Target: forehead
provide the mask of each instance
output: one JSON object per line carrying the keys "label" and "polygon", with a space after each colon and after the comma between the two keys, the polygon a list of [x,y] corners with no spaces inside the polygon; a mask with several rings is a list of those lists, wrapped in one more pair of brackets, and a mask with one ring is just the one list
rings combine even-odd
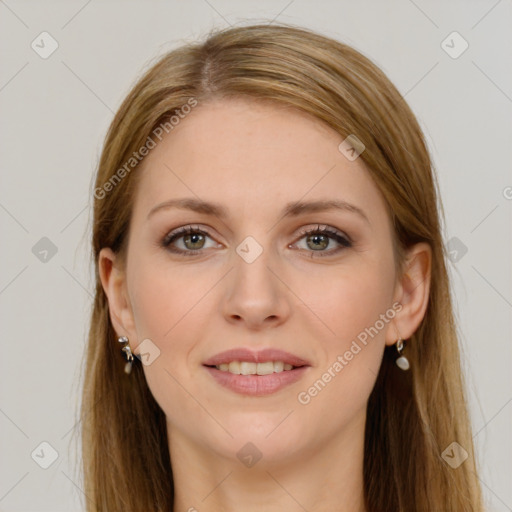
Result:
{"label": "forehead", "polygon": [[237,98],[200,104],[166,135],[144,160],[135,205],[136,214],[147,214],[157,203],[179,198],[194,197],[225,205],[228,212],[232,207],[234,215],[244,212],[276,212],[290,202],[322,199],[339,200],[364,207],[369,216],[382,216],[386,204],[360,157],[351,162],[337,148],[344,138],[319,120],[303,112],[258,101]]}

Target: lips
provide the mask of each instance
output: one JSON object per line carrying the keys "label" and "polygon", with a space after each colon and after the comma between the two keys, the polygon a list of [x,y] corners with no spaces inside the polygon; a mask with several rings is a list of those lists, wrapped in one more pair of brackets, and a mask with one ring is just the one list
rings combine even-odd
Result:
{"label": "lips", "polygon": [[265,349],[257,351],[253,351],[245,348],[236,348],[217,354],[203,362],[203,366],[216,366],[225,363],[229,363],[233,361],[241,361],[258,363],[262,363],[270,361],[281,361],[295,367],[310,366],[310,362],[293,354],[277,349]]}

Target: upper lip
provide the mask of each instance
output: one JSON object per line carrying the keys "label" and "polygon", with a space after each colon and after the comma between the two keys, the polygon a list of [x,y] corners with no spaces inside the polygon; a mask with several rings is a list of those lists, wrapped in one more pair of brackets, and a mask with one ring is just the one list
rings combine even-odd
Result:
{"label": "upper lip", "polygon": [[296,367],[303,366],[310,366],[309,362],[293,354],[277,349],[271,348],[255,351],[245,348],[235,348],[217,354],[203,362],[203,365],[210,366],[216,366],[225,363],[229,363],[233,361],[244,361],[257,363],[281,361]]}

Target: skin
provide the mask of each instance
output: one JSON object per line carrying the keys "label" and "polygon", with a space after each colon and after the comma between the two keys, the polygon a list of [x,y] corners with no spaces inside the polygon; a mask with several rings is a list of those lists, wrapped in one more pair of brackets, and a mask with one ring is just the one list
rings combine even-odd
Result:
{"label": "skin", "polygon": [[[374,385],[385,346],[395,343],[399,334],[407,340],[418,327],[427,309],[432,251],[426,243],[410,247],[405,275],[395,275],[391,222],[383,198],[360,157],[350,162],[337,148],[344,138],[317,120],[299,112],[240,98],[203,103],[182,120],[144,160],[135,201],[125,264],[107,247],[100,254],[101,280],[109,301],[111,320],[118,335],[127,335],[135,355],[142,341],[149,338],[161,353],[152,363],[143,367],[150,390],[166,415],[175,490],[174,511],[233,511],[242,509],[246,511],[363,511],[363,448],[367,401]],[[262,348],[277,347],[310,361],[311,366],[301,380],[265,397],[246,397],[219,386],[201,363],[218,352],[237,347]],[[388,311],[396,300],[402,308],[353,358],[307,405],[298,402],[298,394],[309,389],[349,348],[358,335]],[[283,219],[280,212],[287,202],[340,198],[363,209],[369,221],[349,211],[322,211]],[[226,219],[174,208],[159,210],[148,218],[151,209],[168,199],[188,197],[221,203],[230,213]],[[204,239],[177,238],[173,246],[184,251],[201,250],[199,255],[179,256],[160,245],[170,231],[191,224],[209,233]],[[330,226],[352,240],[352,247],[343,248],[335,239],[301,235],[300,228],[315,229],[318,224]],[[252,236],[264,251],[249,264],[235,250],[247,236]],[[246,468],[236,454],[249,441],[263,454],[255,465]],[[323,258],[317,254],[342,249]]]}

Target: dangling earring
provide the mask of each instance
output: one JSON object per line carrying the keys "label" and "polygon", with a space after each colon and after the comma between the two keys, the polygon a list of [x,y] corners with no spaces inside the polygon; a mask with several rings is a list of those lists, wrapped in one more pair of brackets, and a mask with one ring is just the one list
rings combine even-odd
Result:
{"label": "dangling earring", "polygon": [[128,343],[129,339],[125,336],[122,336],[118,338],[118,342],[122,343],[126,343],[126,344],[122,349],[123,352],[127,361],[127,362],[124,369],[125,373],[130,374],[130,373],[132,369],[132,363],[134,359],[130,347]]}
{"label": "dangling earring", "polygon": [[399,356],[396,360],[396,365],[401,369],[405,371],[409,369],[410,368],[410,364],[407,358],[402,353],[404,345],[401,337],[400,336],[396,343],[397,350],[399,354]]}

